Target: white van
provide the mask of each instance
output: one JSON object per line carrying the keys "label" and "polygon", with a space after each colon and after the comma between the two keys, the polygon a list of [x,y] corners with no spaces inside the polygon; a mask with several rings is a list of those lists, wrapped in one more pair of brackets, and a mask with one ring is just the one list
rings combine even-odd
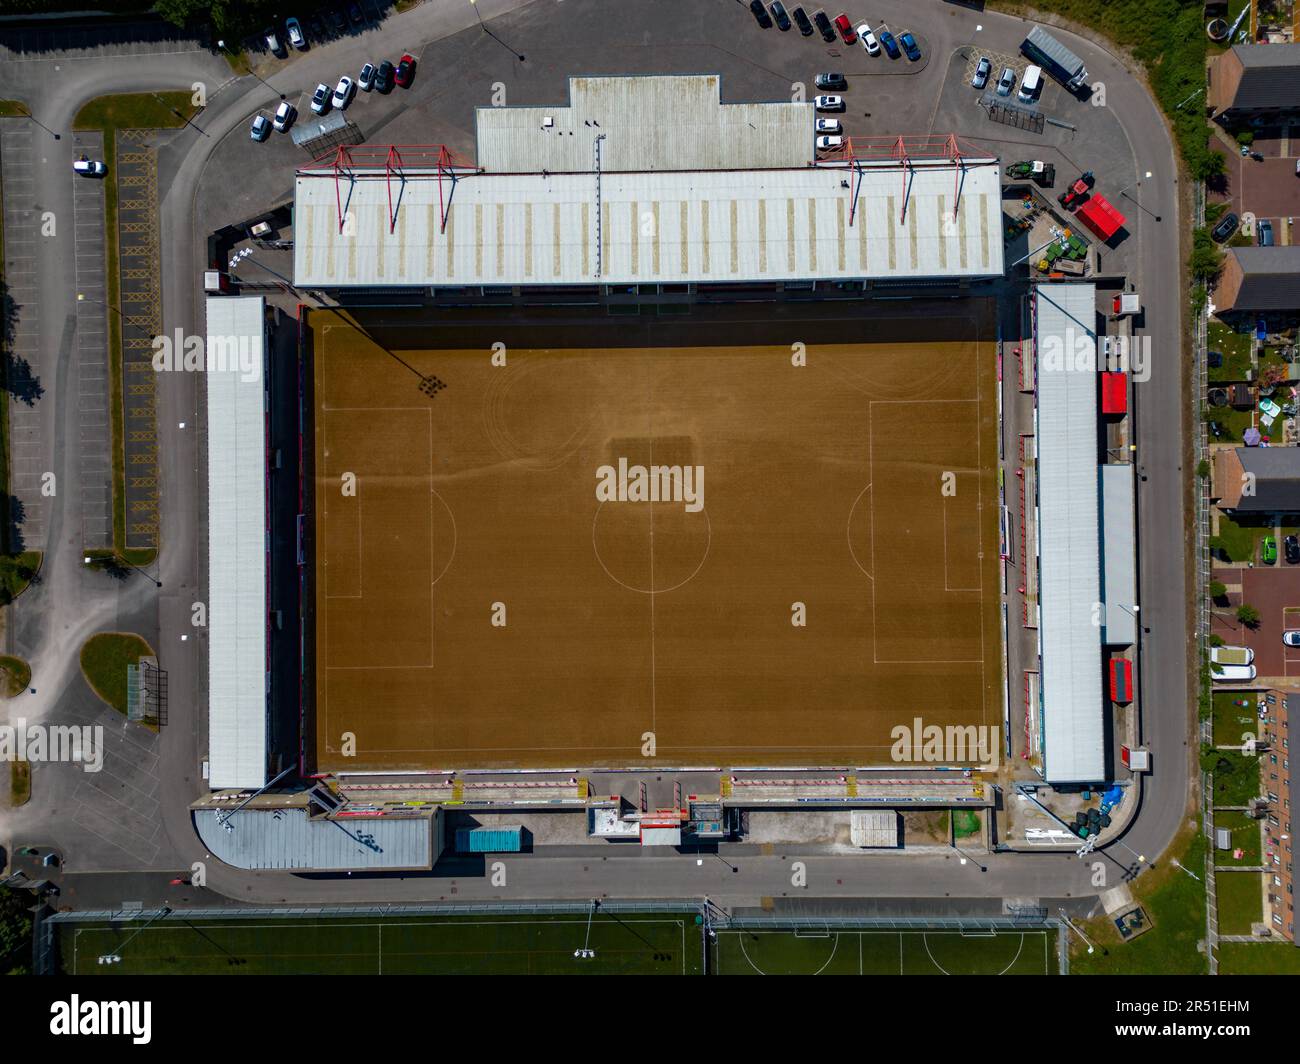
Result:
{"label": "white van", "polygon": [[1254,657],[1253,650],[1247,647],[1225,645],[1210,648],[1210,659],[1212,663],[1220,665],[1249,665],[1253,663]]}
{"label": "white van", "polygon": [[1211,669],[1211,677],[1216,682],[1229,682],[1240,683],[1252,681],[1256,678],[1256,667],[1252,665],[1220,665]]}
{"label": "white van", "polygon": [[1026,69],[1018,95],[1020,102],[1029,103],[1034,101],[1041,87],[1042,79],[1042,72],[1040,66],[1031,65]]}

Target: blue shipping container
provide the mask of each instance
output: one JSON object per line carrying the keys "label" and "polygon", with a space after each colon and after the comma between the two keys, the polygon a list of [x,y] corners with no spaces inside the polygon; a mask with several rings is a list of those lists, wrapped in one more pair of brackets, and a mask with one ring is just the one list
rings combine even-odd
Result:
{"label": "blue shipping container", "polygon": [[505,827],[499,828],[481,827],[458,829],[456,835],[456,848],[457,852],[478,853],[503,852],[521,852],[523,827]]}

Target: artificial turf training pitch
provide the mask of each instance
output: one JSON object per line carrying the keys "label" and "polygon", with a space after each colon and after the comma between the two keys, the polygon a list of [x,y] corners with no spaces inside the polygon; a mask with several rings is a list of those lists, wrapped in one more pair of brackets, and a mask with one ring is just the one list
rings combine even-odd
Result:
{"label": "artificial turf training pitch", "polygon": [[[122,974],[704,974],[701,930],[692,914],[615,913],[601,910],[589,922],[585,915],[430,917],[334,920],[307,919],[187,920],[178,913],[141,930],[141,920],[115,924],[60,924],[61,969],[69,975]],[[1059,973],[1054,934],[1042,930],[1004,931],[990,935],[944,930],[720,930],[709,946],[708,973],[722,975],[1039,975]],[[99,964],[99,957],[112,954],[122,957],[112,965]],[[576,949],[594,950],[594,957],[574,957]]]}
{"label": "artificial turf training pitch", "polygon": [[316,756],[321,771],[638,765],[864,765],[889,763],[892,728],[900,724],[995,725],[1000,721],[995,345],[973,312],[935,342],[911,342],[865,321],[855,333],[880,342],[759,347],[626,347],[548,350],[473,348],[383,347],[351,324],[328,319],[313,329]]}

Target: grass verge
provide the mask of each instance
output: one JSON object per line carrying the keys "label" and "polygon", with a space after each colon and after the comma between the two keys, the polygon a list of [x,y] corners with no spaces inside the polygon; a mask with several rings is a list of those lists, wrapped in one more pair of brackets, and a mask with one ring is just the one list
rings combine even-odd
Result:
{"label": "grass verge", "polygon": [[[1259,737],[1260,728],[1255,697],[1244,698],[1241,692],[1214,692],[1213,697],[1213,742],[1215,746],[1242,746],[1242,735],[1246,733]],[[1238,700],[1248,702],[1245,706],[1237,705]]]}
{"label": "grass verge", "polygon": [[83,675],[92,689],[100,699],[125,716],[127,709],[127,666],[136,663],[142,656],[153,656],[154,652],[147,642],[140,636],[128,633],[100,633],[88,640],[81,649],[80,662]]}
{"label": "grass verge", "polygon": [[1218,951],[1220,975],[1300,975],[1300,949],[1288,942],[1279,942],[1275,940],[1246,943],[1229,942],[1221,943]]}
{"label": "grass verge", "polygon": [[1244,813],[1237,811],[1226,811],[1214,813],[1214,825],[1216,829],[1225,828],[1229,830],[1233,848],[1243,850],[1242,858],[1233,857],[1234,850],[1221,851],[1216,849],[1214,853],[1214,863],[1217,868],[1252,867],[1261,865],[1262,844],[1261,839],[1261,822],[1250,818]]}
{"label": "grass verge", "polygon": [[1222,935],[1249,935],[1252,923],[1257,923],[1263,920],[1262,873],[1254,872],[1225,872],[1216,876],[1216,884],[1219,931]]}
{"label": "grass verge", "polygon": [[[1167,852],[1178,855],[1182,869],[1167,858],[1132,883],[1133,900],[1142,904],[1154,927],[1128,943],[1123,941],[1110,917],[1102,915],[1080,925],[1097,950],[1090,956],[1077,936],[1071,936],[1071,973],[1078,974],[1112,975],[1117,974],[1205,974],[1209,968],[1200,947],[1206,932],[1206,894],[1203,879],[1205,840],[1198,824],[1185,829]],[[1203,878],[1195,880],[1189,871]]]}
{"label": "grass verge", "polygon": [[17,808],[27,803],[31,796],[31,773],[30,764],[26,759],[18,758],[9,763],[10,782],[8,804],[10,808]]}
{"label": "grass verge", "polygon": [[1202,768],[1213,773],[1213,804],[1217,807],[1245,806],[1261,793],[1259,756],[1219,750],[1204,754],[1202,758]]}
{"label": "grass verge", "polygon": [[11,698],[23,693],[30,686],[31,676],[31,667],[24,659],[8,655],[0,655],[0,697]]}
{"label": "grass verge", "polygon": [[99,131],[103,138],[105,160],[111,172],[105,183],[106,273],[107,327],[109,342],[110,394],[110,417],[113,487],[113,541],[117,552],[132,564],[144,565],[156,558],[156,550],[126,550],[125,481],[123,410],[123,322],[120,294],[117,185],[115,175],[117,130],[179,128],[199,111],[191,102],[190,91],[112,95],[96,98],[83,106],[73,121],[74,131]]}

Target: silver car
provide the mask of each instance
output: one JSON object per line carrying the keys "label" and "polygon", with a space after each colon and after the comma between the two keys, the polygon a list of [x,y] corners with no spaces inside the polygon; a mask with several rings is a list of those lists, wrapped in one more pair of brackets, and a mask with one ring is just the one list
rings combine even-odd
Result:
{"label": "silver car", "polygon": [[998,96],[1009,96],[1016,83],[1016,75],[1013,69],[1009,67],[1005,67],[1002,72],[996,90]]}
{"label": "silver car", "polygon": [[979,89],[985,89],[991,72],[991,61],[986,57],[981,57],[978,61],[976,69],[971,82],[972,87]]}

